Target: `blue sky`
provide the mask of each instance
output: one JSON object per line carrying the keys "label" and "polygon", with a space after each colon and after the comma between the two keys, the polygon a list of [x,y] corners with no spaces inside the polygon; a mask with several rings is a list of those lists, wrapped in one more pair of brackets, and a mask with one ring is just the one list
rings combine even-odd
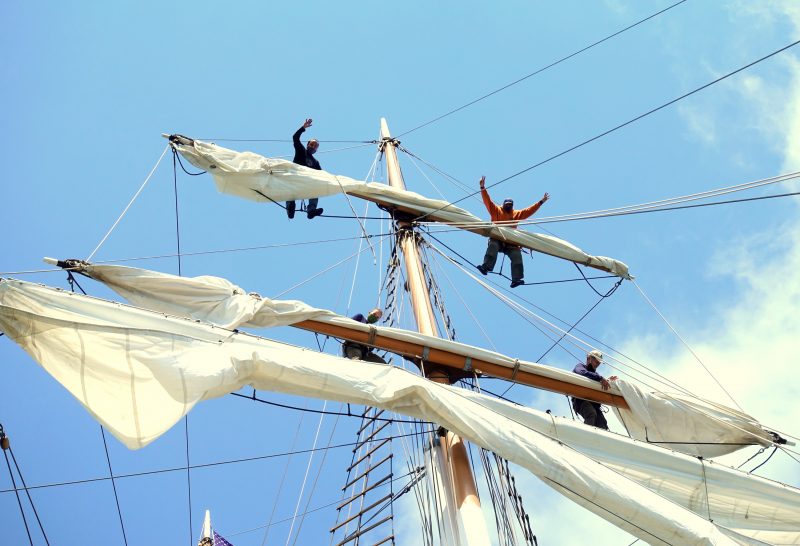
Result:
{"label": "blue sky", "polygon": [[[139,187],[167,144],[160,134],[176,132],[275,157],[291,154],[290,136],[307,116],[316,120],[307,135],[322,140],[319,158],[325,170],[363,179],[375,157],[375,147],[348,142],[376,139],[382,115],[398,135],[668,6],[669,2],[609,2],[407,4],[235,2],[225,6],[184,2],[92,3],[4,3],[0,9],[6,27],[0,38],[2,147],[10,152],[4,170],[0,274],[44,269],[41,257],[88,257]],[[400,138],[405,148],[474,189],[483,173],[492,184],[796,40],[800,17],[792,2],[702,2],[690,0],[655,19],[501,93]],[[795,314],[800,295],[795,266],[800,264],[796,197],[698,209],[545,225],[550,231],[592,253],[624,260],[646,293],[750,414],[797,434],[792,364],[798,331]],[[800,89],[797,51],[793,49],[640,121],[490,190],[496,201],[510,195],[521,205],[551,194],[539,217],[640,203],[755,180],[798,169]],[[10,341],[0,338],[0,416],[29,486],[109,475],[99,427],[73,399]],[[358,236],[360,227],[350,219],[287,220],[282,209],[218,194],[209,177],[178,174],[181,249],[188,253]],[[192,465],[289,451],[301,415],[229,397],[200,405],[188,418]],[[713,398],[724,399],[633,286],[627,283],[581,323],[581,329]],[[216,527],[236,544],[261,544],[264,532],[238,533],[267,524],[285,458],[196,469],[191,476],[194,542],[204,508],[212,508]],[[265,295],[275,295],[358,250],[357,240],[335,243],[183,257],[183,275],[218,275]],[[128,542],[185,543],[189,540],[186,472],[171,472],[116,481]],[[36,490],[33,497],[51,543],[121,544],[120,526],[109,481]],[[97,261],[175,254],[177,250],[172,161],[168,154],[143,193],[96,255]],[[460,300],[465,299],[499,351],[533,360],[551,343],[459,272],[440,263],[456,289],[440,277],[460,341],[488,344]],[[354,260],[286,295],[313,305],[351,314],[373,306],[380,268],[366,251],[356,269]],[[591,516],[580,515],[531,478],[520,478],[535,531],[543,543],[571,543],[553,520],[581,517],[608,544],[628,544],[631,538]],[[147,449],[131,453],[109,436],[110,457],[115,474],[186,466],[186,440],[182,424]],[[598,298],[582,283],[517,288],[518,294],[568,322],[578,319]],[[460,188],[401,154],[408,189],[453,200],[465,197]],[[312,507],[336,500],[350,450],[330,450]],[[575,277],[573,265],[538,254],[524,261],[529,282]],[[28,543],[13,493],[0,493],[0,524],[10,544]],[[294,457],[275,519],[290,516],[308,458]],[[322,510],[305,521],[297,544],[326,542],[334,513]],[[516,388],[510,392],[517,400],[563,415],[569,412],[563,397]],[[436,235],[477,264],[486,242],[466,232]],[[798,485],[798,466],[787,459],[761,469],[766,475]],[[261,334],[315,348],[314,336],[284,329]],[[318,417],[305,415],[295,448],[310,448]],[[67,287],[62,273],[14,274],[22,279]],[[176,258],[135,261],[131,265],[177,273]],[[567,369],[575,365],[571,355],[556,349],[542,362]],[[750,197],[798,190],[792,182],[733,197]],[[344,198],[322,199],[327,213],[350,214]],[[334,435],[339,444],[352,441],[354,423],[340,422]],[[272,528],[269,544],[287,542],[288,524]],[[88,279],[81,284],[93,295],[110,295]],[[475,199],[460,204],[482,217],[486,213]],[[373,220],[366,228],[377,234],[386,228]],[[7,470],[2,470],[0,488],[10,488]],[[318,401],[290,400],[317,409]],[[334,424],[323,422],[323,438]]]}

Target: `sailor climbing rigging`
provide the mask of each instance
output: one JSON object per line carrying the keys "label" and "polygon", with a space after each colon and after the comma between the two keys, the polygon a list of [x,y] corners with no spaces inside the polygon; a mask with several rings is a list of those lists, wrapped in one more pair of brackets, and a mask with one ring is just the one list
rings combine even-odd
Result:
{"label": "sailor climbing rigging", "polygon": [[[593,350],[586,354],[586,363],[578,363],[572,372],[599,382],[604,391],[610,389],[610,381],[616,380],[618,376],[612,376],[607,379],[596,372],[603,360],[603,354],[597,350]],[[573,409],[583,417],[585,424],[608,430],[608,425],[601,409],[601,404],[596,402],[581,399],[572,397],[572,403]]]}
{"label": "sailor climbing rigging", "polygon": [[[485,176],[481,177],[480,188],[483,201],[490,215],[492,221],[508,228],[516,229],[519,221],[526,219],[536,213],[539,209],[549,198],[549,194],[545,193],[541,200],[527,208],[519,210],[514,209],[514,203],[512,199],[508,198],[503,201],[502,207],[492,201],[485,187]],[[512,277],[511,288],[524,284],[524,271],[521,250],[519,245],[490,238],[483,263],[476,268],[484,275],[493,270],[496,262],[498,252],[501,251],[508,256],[511,262],[511,273]]]}
{"label": "sailor climbing rigging", "polygon": [[[300,136],[307,128],[311,126],[313,121],[311,118],[307,118],[303,124],[293,135],[293,143],[295,151],[293,162],[317,170],[321,170],[320,164],[314,156],[319,147],[319,142],[315,139],[310,139],[305,147],[301,144]],[[324,209],[317,207],[318,202],[318,198],[310,198],[308,202],[307,213],[307,218],[311,219],[322,214]],[[296,206],[296,201],[287,201],[286,206],[287,214],[290,219],[294,217]]]}

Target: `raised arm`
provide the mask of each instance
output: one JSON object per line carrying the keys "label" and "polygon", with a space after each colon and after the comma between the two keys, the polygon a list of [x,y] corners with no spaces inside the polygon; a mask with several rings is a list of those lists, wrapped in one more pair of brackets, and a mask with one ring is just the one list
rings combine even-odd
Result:
{"label": "raised arm", "polygon": [[293,142],[296,153],[298,151],[302,152],[305,149],[300,140],[300,136],[302,135],[306,128],[311,127],[313,119],[307,118],[301,127],[294,133],[293,138]]}
{"label": "raised arm", "polygon": [[485,187],[485,176],[482,176],[480,183],[480,189],[482,198],[486,208],[489,213],[491,217],[498,216],[502,209],[495,203],[491,199]]}

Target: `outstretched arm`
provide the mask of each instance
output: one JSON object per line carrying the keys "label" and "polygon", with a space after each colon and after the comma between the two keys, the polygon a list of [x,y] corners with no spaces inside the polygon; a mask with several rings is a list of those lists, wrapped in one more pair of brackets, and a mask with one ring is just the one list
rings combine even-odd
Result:
{"label": "outstretched arm", "polygon": [[549,198],[549,193],[545,193],[541,200],[527,208],[523,209],[519,211],[517,217],[514,219],[524,219],[529,217],[536,213],[539,209]]}

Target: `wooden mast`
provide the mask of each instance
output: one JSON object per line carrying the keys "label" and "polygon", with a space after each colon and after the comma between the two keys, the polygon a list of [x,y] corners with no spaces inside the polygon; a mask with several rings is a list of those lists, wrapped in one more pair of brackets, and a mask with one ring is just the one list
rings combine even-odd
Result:
{"label": "wooden mast", "polygon": [[[461,439],[448,430],[446,435],[440,438],[441,455],[446,467],[450,469],[449,475],[442,476],[444,483],[449,484],[453,492],[462,528],[465,532],[465,544],[472,546],[490,546],[490,540],[481,509],[474,478],[471,471],[466,449]],[[409,222],[400,220],[397,224],[398,232],[398,243],[405,259],[407,282],[418,330],[421,333],[432,336],[438,336],[436,324],[422,269],[422,265],[419,256],[417,236]],[[389,184],[397,189],[406,190],[396,153],[398,142],[391,137],[386,120],[382,117],[381,125],[382,150],[386,159]],[[424,366],[422,369],[425,376],[434,382],[450,384],[450,377],[447,368]]]}

